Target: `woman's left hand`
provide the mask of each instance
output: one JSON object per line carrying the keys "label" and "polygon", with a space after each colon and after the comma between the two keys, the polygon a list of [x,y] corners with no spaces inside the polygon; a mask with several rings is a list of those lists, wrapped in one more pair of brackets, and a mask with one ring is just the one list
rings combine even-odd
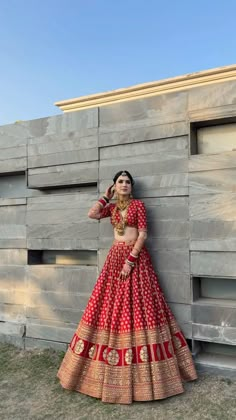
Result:
{"label": "woman's left hand", "polygon": [[130,275],[132,268],[129,264],[125,263],[124,263],[123,267],[119,276],[119,279],[123,280],[127,280],[125,279]]}

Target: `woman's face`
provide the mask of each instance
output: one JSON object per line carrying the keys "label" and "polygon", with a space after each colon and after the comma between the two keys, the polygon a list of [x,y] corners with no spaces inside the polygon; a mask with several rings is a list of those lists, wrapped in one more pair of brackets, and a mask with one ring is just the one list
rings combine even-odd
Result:
{"label": "woman's face", "polygon": [[131,182],[128,176],[121,176],[123,175],[119,176],[117,180],[116,181],[115,186],[115,190],[117,194],[123,196],[127,196],[131,194],[132,187]]}

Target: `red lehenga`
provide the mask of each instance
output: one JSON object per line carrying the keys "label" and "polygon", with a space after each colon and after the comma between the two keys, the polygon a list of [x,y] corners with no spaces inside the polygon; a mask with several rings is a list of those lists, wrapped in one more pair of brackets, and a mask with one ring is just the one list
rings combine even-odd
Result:
{"label": "red lehenga", "polygon": [[[104,402],[129,404],[133,401],[144,401],[161,399],[184,392],[183,382],[194,380],[197,376],[192,357],[184,336],[162,293],[147,250],[143,246],[136,264],[129,277],[124,282],[118,279],[125,260],[134,246],[123,242],[114,241],[101,272],[98,278],[84,313],[63,360],[58,373],[61,384],[64,388],[77,391],[100,399]],[[146,216],[144,204],[139,200],[132,200],[127,212],[127,221],[130,226],[137,226],[139,230],[146,229]],[[108,204],[102,212],[102,217],[111,216],[115,204]]]}

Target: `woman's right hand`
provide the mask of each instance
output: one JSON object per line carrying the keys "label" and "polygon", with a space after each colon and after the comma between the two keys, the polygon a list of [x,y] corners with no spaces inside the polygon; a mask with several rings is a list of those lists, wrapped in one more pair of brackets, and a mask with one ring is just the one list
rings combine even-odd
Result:
{"label": "woman's right hand", "polygon": [[113,186],[114,188],[114,184],[113,184],[107,188],[105,192],[105,195],[109,200],[112,199],[113,195],[114,195],[114,191]]}

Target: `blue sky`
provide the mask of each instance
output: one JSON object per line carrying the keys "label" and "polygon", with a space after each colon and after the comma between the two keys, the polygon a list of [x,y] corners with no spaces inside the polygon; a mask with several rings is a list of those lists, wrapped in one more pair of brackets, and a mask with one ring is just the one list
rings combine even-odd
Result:
{"label": "blue sky", "polygon": [[0,0],[0,125],[12,123],[18,120],[27,120],[60,114],[60,110],[52,104],[56,101],[119,88],[207,69],[236,63],[236,26],[235,22],[236,4],[235,0],[168,0],[164,1],[156,0],[118,0]]}

